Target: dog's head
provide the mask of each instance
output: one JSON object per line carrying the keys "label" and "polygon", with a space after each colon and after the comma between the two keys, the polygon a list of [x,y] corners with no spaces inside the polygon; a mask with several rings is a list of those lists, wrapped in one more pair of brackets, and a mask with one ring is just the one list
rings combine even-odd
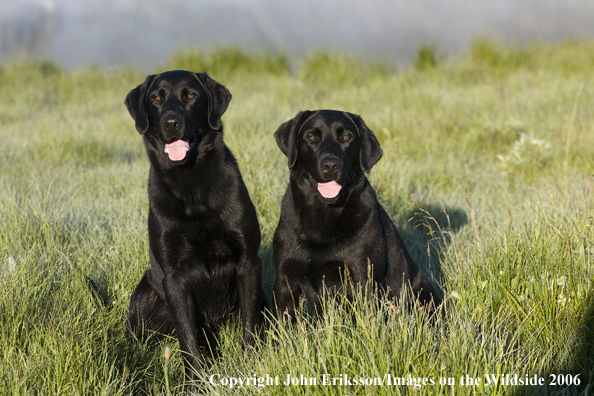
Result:
{"label": "dog's head", "polygon": [[374,134],[366,125],[360,116],[346,112],[331,110],[302,111],[292,119],[282,124],[275,133],[275,138],[280,149],[288,158],[288,167],[300,174],[306,175],[325,202],[331,203],[337,201],[343,187],[356,176],[369,172],[373,166],[382,157],[382,150]]}
{"label": "dog's head", "polygon": [[162,146],[162,155],[168,156],[170,161],[175,164],[183,164],[188,157],[188,152],[196,151],[201,139],[206,132],[218,131],[222,130],[221,117],[226,110],[231,99],[231,94],[224,86],[210,78],[206,73],[196,73],[179,70],[175,70],[156,75],[149,75],[143,83],[129,92],[125,100],[126,107],[134,120],[136,128],[141,135],[150,134],[152,139]]}

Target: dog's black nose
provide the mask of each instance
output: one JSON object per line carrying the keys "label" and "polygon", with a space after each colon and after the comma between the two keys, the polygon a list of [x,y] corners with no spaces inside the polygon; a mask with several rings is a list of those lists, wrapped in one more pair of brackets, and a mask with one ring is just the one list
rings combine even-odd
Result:
{"label": "dog's black nose", "polygon": [[168,115],[164,117],[163,117],[161,122],[163,128],[165,132],[169,133],[173,133],[177,132],[180,128],[182,123],[182,118],[176,115]]}
{"label": "dog's black nose", "polygon": [[336,174],[339,170],[341,165],[340,159],[336,158],[326,158],[321,161],[320,166],[321,164],[321,169],[325,174],[332,175]]}

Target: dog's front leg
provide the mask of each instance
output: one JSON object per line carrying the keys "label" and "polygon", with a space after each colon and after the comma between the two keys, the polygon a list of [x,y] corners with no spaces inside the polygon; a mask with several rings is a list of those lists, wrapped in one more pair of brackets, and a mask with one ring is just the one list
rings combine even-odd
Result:
{"label": "dog's front leg", "polygon": [[237,275],[237,292],[241,319],[243,326],[243,337],[245,346],[249,346],[254,344],[254,337],[262,322],[262,313],[261,311],[263,299],[261,289],[261,280],[262,272],[260,259],[256,256],[255,258],[250,258],[246,257],[241,259]]}
{"label": "dog's front leg", "polygon": [[275,284],[273,289],[274,313],[284,322],[286,316],[290,321],[294,322],[296,317],[295,315],[296,309],[299,304],[299,300],[301,295],[301,289],[296,285],[291,285],[289,282],[288,277],[279,271],[280,265],[277,269],[277,274]]}
{"label": "dog's front leg", "polygon": [[190,285],[181,274],[174,274],[166,276],[163,280],[163,286],[165,293],[167,307],[172,319],[183,356],[186,378],[190,390],[196,390],[196,387],[202,378],[202,368],[204,361],[199,349],[197,334],[197,329],[201,329],[200,320],[198,317],[192,290],[189,290]]}

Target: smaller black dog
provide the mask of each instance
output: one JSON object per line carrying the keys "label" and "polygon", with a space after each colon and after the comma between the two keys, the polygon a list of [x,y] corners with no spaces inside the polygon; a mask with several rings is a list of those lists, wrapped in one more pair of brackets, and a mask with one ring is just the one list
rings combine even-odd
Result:
{"label": "smaller black dog", "polygon": [[148,185],[149,203],[148,227],[151,265],[130,297],[129,328],[139,339],[154,334],[175,332],[183,353],[186,377],[192,385],[200,376],[203,359],[200,350],[206,348],[221,324],[239,309],[245,345],[253,343],[253,334],[262,321],[261,264],[257,254],[261,239],[256,213],[234,157],[224,142],[221,119],[231,99],[229,90],[205,74],[177,70],[150,76],[127,95],[125,103],[137,129],[142,135],[151,166]]}
{"label": "smaller black dog", "polygon": [[359,115],[333,110],[301,111],[297,116],[281,125],[275,133],[278,146],[287,157],[290,171],[290,182],[282,202],[280,220],[274,235],[273,245],[276,274],[274,296],[278,314],[287,313],[293,318],[295,305],[302,294],[317,309],[323,287],[340,288],[347,268],[352,282],[365,283],[368,279],[368,262],[372,265],[373,280],[383,292],[389,289],[389,298],[398,297],[404,284],[408,285],[422,303],[440,305],[441,299],[435,288],[423,275],[408,253],[403,242],[391,220],[378,201],[375,193],[365,176],[383,154],[378,141]]}

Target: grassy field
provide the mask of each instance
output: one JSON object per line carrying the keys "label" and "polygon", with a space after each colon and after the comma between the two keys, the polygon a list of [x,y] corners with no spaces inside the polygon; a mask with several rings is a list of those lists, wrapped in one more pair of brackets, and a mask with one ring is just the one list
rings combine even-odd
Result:
{"label": "grassy field", "polygon": [[[385,154],[369,175],[383,205],[399,229],[414,259],[446,294],[447,314],[431,325],[418,310],[405,310],[384,301],[356,300],[327,306],[325,315],[317,321],[303,314],[293,327],[269,323],[255,351],[241,349],[241,329],[235,321],[223,330],[218,354],[209,360],[207,373],[217,385],[205,384],[208,394],[333,395],[594,395],[594,80],[594,43],[566,43],[505,48],[487,40],[476,40],[468,54],[448,59],[425,46],[409,69],[362,62],[350,56],[321,52],[292,67],[283,56],[249,55],[232,49],[203,54],[193,51],[181,53],[154,72],[175,68],[205,71],[232,91],[233,99],[224,118],[226,142],[235,153],[261,222],[265,290],[269,293],[274,279],[271,242],[288,176],[286,160],[271,136],[279,124],[304,109],[337,108],[360,114],[379,139]],[[172,338],[152,347],[125,340],[124,332],[130,294],[148,265],[147,196],[148,161],[140,138],[122,102],[128,91],[144,80],[145,72],[129,68],[65,70],[49,62],[33,61],[0,66],[0,395],[167,395],[182,392],[183,370],[177,342]],[[289,376],[316,377],[316,385],[220,386],[228,378],[278,377],[283,382]],[[544,386],[519,386],[487,383],[489,374],[544,378]],[[356,384],[352,378],[401,378],[402,385]],[[93,278],[108,306],[103,306],[90,292],[85,277]],[[341,379],[324,386],[324,374]],[[466,385],[466,376],[481,379],[480,384]],[[165,347],[171,348],[171,357],[164,357]],[[344,312],[354,307],[354,317]]]}

